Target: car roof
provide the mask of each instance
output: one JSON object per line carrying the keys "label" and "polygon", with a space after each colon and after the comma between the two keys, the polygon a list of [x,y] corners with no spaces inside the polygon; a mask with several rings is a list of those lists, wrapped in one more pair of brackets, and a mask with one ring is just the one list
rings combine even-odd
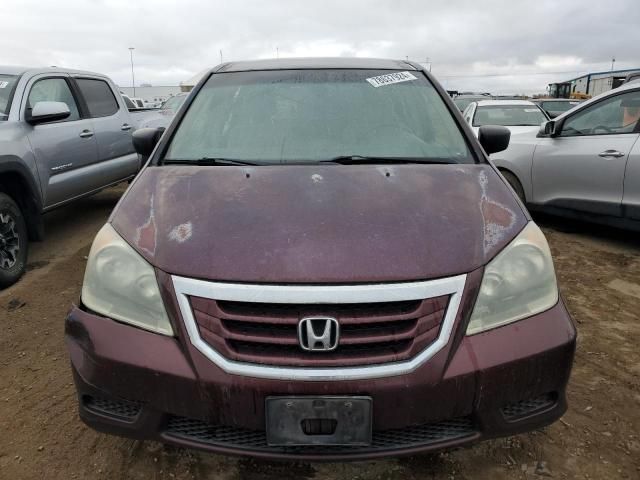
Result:
{"label": "car roof", "polygon": [[538,98],[531,101],[536,102],[581,102],[584,100],[580,99],[576,99],[556,98]]}
{"label": "car roof", "polygon": [[266,70],[305,69],[361,69],[390,70],[419,70],[413,64],[404,60],[400,60],[369,58],[329,57],[307,57],[301,58],[270,59],[230,62],[219,65],[211,70],[213,72],[232,72]]}
{"label": "car roof", "polygon": [[85,75],[98,76],[106,78],[106,75],[94,72],[58,67],[35,67],[13,66],[0,66],[0,74],[11,75],[21,75],[27,73],[34,75],[45,73],[64,73],[80,75]]}
{"label": "car roof", "polygon": [[458,95],[453,99],[490,99],[490,97],[486,95],[468,95],[464,94],[462,95]]}
{"label": "car roof", "polygon": [[481,100],[477,102],[478,106],[500,105],[509,106],[515,105],[532,106],[537,106],[533,102],[526,100]]}

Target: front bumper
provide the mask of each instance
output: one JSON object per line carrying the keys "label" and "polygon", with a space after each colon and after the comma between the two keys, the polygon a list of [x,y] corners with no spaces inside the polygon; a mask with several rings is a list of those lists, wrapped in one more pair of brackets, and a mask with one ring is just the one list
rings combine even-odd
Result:
{"label": "front bumper", "polygon": [[[95,315],[76,307],[71,310],[66,321],[66,339],[79,398],[80,415],[84,422],[98,431],[140,439],[149,439],[222,453],[249,455],[266,458],[321,460],[355,460],[436,450],[461,445],[483,439],[514,434],[542,427],[558,419],[566,410],[565,389],[569,378],[575,347],[576,331],[561,300],[553,309],[524,320],[474,336],[461,338],[449,357],[434,358],[410,374],[373,380],[323,381],[289,381],[253,378],[228,374],[210,362],[183,340],[154,334]],[[271,447],[266,444],[264,404],[266,396],[366,395],[373,398],[373,444],[365,447]]]}

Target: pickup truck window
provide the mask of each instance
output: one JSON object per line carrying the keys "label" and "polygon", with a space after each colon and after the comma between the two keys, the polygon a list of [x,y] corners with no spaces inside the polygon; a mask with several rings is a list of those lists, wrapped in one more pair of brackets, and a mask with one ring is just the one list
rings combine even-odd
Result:
{"label": "pickup truck window", "polygon": [[78,78],[76,82],[85,100],[91,117],[103,117],[115,114],[119,109],[118,104],[110,87],[107,82],[100,80]]}
{"label": "pickup truck window", "polygon": [[27,109],[31,109],[37,102],[44,101],[49,101],[62,102],[66,103],[70,111],[70,115],[65,121],[78,120],[80,117],[77,105],[70,88],[66,80],[62,78],[47,78],[35,82],[30,91],[27,102]]}
{"label": "pickup truck window", "polygon": [[166,160],[195,161],[207,158],[223,158],[266,163],[311,163],[343,156],[404,158],[408,160],[471,163],[475,161],[457,124],[437,91],[424,75],[419,71],[405,72],[389,70],[340,69],[234,72],[213,74],[198,93],[174,135],[166,155]]}
{"label": "pickup truck window", "polygon": [[9,112],[10,104],[12,98],[12,94],[14,90],[19,77],[11,75],[0,75],[0,120],[4,119],[8,116]]}

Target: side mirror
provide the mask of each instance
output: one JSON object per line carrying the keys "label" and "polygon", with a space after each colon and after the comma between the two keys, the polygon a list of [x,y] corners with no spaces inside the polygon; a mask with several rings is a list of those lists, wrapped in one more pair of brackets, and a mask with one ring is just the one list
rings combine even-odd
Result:
{"label": "side mirror", "polygon": [[46,101],[42,101],[36,103],[31,109],[27,111],[25,120],[32,125],[62,120],[70,116],[70,110],[67,104],[63,102]]}
{"label": "side mirror", "polygon": [[165,130],[164,126],[157,128],[144,128],[134,131],[132,138],[134,147],[137,153],[144,157],[150,156]]}
{"label": "side mirror", "polygon": [[489,155],[506,150],[509,144],[511,133],[509,129],[503,126],[498,126],[489,125],[485,126],[480,126],[478,133],[478,139],[485,152]]}
{"label": "side mirror", "polygon": [[539,130],[538,137],[551,137],[556,136],[556,130],[557,126],[555,120],[551,120],[542,123]]}

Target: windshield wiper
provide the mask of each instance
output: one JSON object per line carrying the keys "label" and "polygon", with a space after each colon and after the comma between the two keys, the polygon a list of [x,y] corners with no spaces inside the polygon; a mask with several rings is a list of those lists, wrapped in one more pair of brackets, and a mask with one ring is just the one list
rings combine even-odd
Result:
{"label": "windshield wiper", "polygon": [[337,156],[327,160],[320,160],[319,163],[334,163],[344,165],[369,164],[413,164],[417,163],[426,164],[455,164],[456,162],[449,159],[441,158],[433,158],[389,157],[368,156],[352,155],[345,155],[343,156]]}
{"label": "windshield wiper", "polygon": [[185,165],[201,165],[205,166],[220,165],[261,165],[260,163],[249,161],[218,157],[204,157],[199,159],[164,159],[162,163],[164,165],[172,164]]}

